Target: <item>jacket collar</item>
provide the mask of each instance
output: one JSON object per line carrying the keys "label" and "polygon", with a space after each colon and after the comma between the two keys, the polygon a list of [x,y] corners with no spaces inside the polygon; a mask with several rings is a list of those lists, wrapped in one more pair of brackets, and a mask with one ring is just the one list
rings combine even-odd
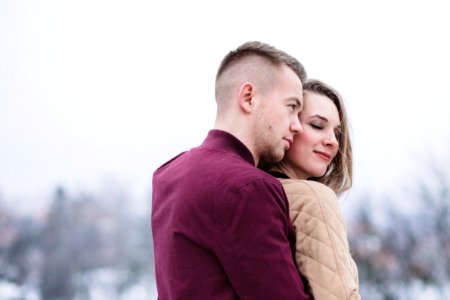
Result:
{"label": "jacket collar", "polygon": [[214,129],[209,131],[207,138],[204,141],[202,145],[204,147],[224,150],[225,151],[230,151],[235,153],[243,159],[254,166],[255,166],[255,162],[252,154],[248,148],[237,138],[231,134],[227,132],[218,129]]}

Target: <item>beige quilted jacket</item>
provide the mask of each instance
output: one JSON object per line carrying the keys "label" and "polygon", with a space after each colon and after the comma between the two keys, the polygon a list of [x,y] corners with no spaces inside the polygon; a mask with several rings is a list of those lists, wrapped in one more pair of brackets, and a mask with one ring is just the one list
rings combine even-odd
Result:
{"label": "beige quilted jacket", "polygon": [[290,204],[290,216],[296,231],[296,248],[295,259],[301,273],[307,278],[315,300],[361,299],[358,290],[358,275],[356,265],[350,254],[345,224],[336,195],[329,187],[317,182],[304,180],[280,179],[284,188]]}

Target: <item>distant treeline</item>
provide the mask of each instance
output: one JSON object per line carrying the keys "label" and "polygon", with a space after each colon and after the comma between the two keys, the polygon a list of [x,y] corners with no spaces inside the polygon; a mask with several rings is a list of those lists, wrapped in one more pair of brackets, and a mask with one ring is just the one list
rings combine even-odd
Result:
{"label": "distant treeline", "polygon": [[128,213],[127,202],[120,193],[95,196],[84,195],[75,197],[67,195],[63,188],[58,188],[49,208],[43,216],[15,216],[0,206],[0,295],[1,293],[1,282],[7,282],[14,285],[25,294],[31,289],[36,290],[41,299],[92,299],[92,290],[97,288],[96,285],[102,285],[102,289],[109,290],[108,294],[119,296],[137,284],[150,286],[153,279],[153,252],[149,216],[139,217]]}
{"label": "distant treeline", "polygon": [[[34,288],[42,299],[92,299],[93,291],[100,286],[117,299],[135,285],[142,285],[148,288],[153,280],[153,250],[151,237],[150,216],[136,216],[127,212],[127,198],[120,193],[110,192],[104,195],[68,195],[62,187],[55,190],[51,205],[43,216],[15,216],[4,208],[0,199],[0,294],[2,282],[8,282],[24,292]],[[431,170],[426,179],[409,185],[415,188],[405,193],[388,193],[380,199],[372,198],[369,190],[347,199],[347,205],[354,207],[352,216],[347,222],[351,250],[358,266],[362,299],[450,299],[450,181],[446,173]],[[406,205],[414,209],[402,210],[399,205],[388,205],[400,201],[407,201]],[[382,215],[381,222],[376,215]]]}

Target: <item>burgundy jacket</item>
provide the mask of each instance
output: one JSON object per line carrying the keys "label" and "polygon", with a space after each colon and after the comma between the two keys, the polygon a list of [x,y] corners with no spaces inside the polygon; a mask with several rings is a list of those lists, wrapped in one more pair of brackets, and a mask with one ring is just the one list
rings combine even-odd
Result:
{"label": "burgundy jacket", "polygon": [[159,299],[265,299],[300,300],[309,298],[294,262],[292,250],[295,242],[295,236],[289,217],[288,203],[281,184],[277,179],[255,167],[253,158],[248,148],[232,135],[221,130],[211,130],[202,145],[179,155],[163,165],[155,171],[153,178],[152,211],[152,228],[154,247],[156,280]]}

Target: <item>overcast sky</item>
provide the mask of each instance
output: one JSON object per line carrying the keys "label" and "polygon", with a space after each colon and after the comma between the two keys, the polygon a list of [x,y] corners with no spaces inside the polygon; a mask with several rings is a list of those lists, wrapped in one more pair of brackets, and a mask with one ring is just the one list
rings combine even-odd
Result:
{"label": "overcast sky", "polygon": [[272,44],[298,58],[304,65],[310,77],[319,78],[332,85],[344,96],[350,116],[355,160],[355,190],[370,186],[383,190],[421,172],[422,162],[427,156],[445,157],[450,148],[449,36],[450,20],[443,1],[257,1],[0,1],[0,192],[4,201],[29,209],[43,203],[58,183],[73,191],[96,189],[101,186],[118,184],[130,193],[136,208],[145,210],[151,186],[151,176],[156,167],[176,154],[200,143],[213,125],[215,115],[214,76],[221,59],[230,50],[249,40],[258,40]]}

